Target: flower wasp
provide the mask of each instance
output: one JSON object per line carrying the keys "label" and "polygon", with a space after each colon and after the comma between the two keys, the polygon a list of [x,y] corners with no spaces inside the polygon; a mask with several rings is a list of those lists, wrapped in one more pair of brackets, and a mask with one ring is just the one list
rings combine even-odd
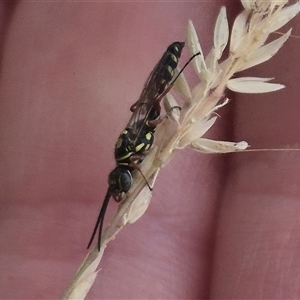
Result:
{"label": "flower wasp", "polygon": [[192,56],[176,77],[174,76],[182,50],[185,44],[184,42],[173,42],[167,49],[149,76],[143,88],[143,90],[139,98],[131,107],[132,115],[126,127],[120,135],[116,144],[114,152],[116,166],[110,173],[108,177],[108,182],[109,186],[91,237],[87,248],[90,248],[98,229],[98,251],[100,251],[102,230],[104,218],[110,198],[112,197],[118,202],[122,201],[122,196],[129,191],[133,182],[132,172],[135,170],[139,171],[144,178],[149,188],[151,188],[146,179],[140,170],[139,166],[142,162],[146,153],[150,150],[154,140],[154,134],[157,124],[161,123],[160,114],[161,110],[160,101],[170,90],[179,75],[187,65],[197,54]]}

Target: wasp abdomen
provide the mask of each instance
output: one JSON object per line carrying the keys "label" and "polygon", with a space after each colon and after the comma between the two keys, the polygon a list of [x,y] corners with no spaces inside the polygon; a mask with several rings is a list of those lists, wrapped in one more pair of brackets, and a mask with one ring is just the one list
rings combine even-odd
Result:
{"label": "wasp abdomen", "polygon": [[158,89],[159,94],[163,93],[166,87],[171,81],[174,77],[175,71],[177,67],[179,59],[181,55],[182,50],[184,46],[184,42],[174,42],[174,43],[170,45],[161,60],[162,68],[161,66],[160,75],[160,81],[158,82],[161,86],[157,86],[157,91]]}

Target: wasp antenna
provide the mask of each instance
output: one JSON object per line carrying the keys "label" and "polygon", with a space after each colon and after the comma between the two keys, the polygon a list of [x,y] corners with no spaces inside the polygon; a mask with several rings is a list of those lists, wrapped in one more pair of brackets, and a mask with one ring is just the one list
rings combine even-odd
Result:
{"label": "wasp antenna", "polygon": [[171,83],[170,85],[172,86],[177,79],[184,70],[193,59],[197,56],[201,54],[201,52],[198,52],[196,53],[190,57],[190,58],[185,64],[182,69],[181,69],[177,75]]}
{"label": "wasp antenna", "polygon": [[111,189],[109,188],[100,211],[99,216],[100,221],[99,224],[98,241],[98,251],[100,251],[101,244],[101,240],[103,224],[104,218],[108,205],[111,195]]}
{"label": "wasp antenna", "polygon": [[108,190],[104,200],[99,214],[93,231],[92,235],[88,244],[87,249],[89,249],[93,241],[96,234],[98,228],[99,228],[98,237],[98,251],[100,251],[101,242],[101,238],[103,225],[104,218],[107,208],[112,192],[110,188],[108,188]]}

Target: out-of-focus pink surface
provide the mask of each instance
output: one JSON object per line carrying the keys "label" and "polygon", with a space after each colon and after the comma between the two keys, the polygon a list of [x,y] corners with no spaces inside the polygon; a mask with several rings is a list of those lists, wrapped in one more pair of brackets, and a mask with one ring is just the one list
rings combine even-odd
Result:
{"label": "out-of-focus pink surface", "polygon": [[[0,215],[0,299],[57,299],[63,292],[86,254],[86,246],[107,188],[107,175],[114,166],[113,149],[118,135],[130,117],[129,107],[137,98],[149,73],[169,44],[176,40],[185,40],[188,19],[192,19],[200,37],[204,53],[208,52],[212,44],[213,26],[221,5],[227,3],[231,20],[240,7],[231,1],[206,2],[162,2],[158,3],[116,2],[25,2],[14,5],[1,4],[1,22],[0,137],[0,202],[1,206]],[[155,187],[151,204],[147,212],[138,222],[124,230],[107,248],[96,282],[87,299],[201,299],[205,298],[248,299],[276,299],[299,298],[300,222],[299,154],[295,152],[244,153],[227,155],[202,155],[187,149],[177,154],[173,162],[162,171]],[[278,92],[262,95],[229,95],[232,100],[228,107],[218,112],[222,116],[209,136],[226,140],[247,140],[254,148],[299,147],[300,132],[298,87],[299,83],[299,54],[298,39],[292,37],[272,60],[247,72],[251,76],[276,77],[275,81],[285,84],[287,88]],[[112,200],[106,220],[116,211],[117,206]],[[295,35],[300,35],[300,28],[297,19],[292,23]],[[180,63],[187,60],[189,56],[186,49]],[[190,66],[186,73],[193,79],[193,72]]]}

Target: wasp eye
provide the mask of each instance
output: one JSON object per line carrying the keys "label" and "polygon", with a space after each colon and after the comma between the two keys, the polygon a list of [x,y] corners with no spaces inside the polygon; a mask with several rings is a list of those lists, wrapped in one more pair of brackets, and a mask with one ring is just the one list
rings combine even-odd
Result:
{"label": "wasp eye", "polygon": [[119,185],[124,193],[127,193],[131,187],[132,185],[132,181],[133,181],[131,173],[128,169],[124,169],[122,173],[120,174],[119,179]]}

